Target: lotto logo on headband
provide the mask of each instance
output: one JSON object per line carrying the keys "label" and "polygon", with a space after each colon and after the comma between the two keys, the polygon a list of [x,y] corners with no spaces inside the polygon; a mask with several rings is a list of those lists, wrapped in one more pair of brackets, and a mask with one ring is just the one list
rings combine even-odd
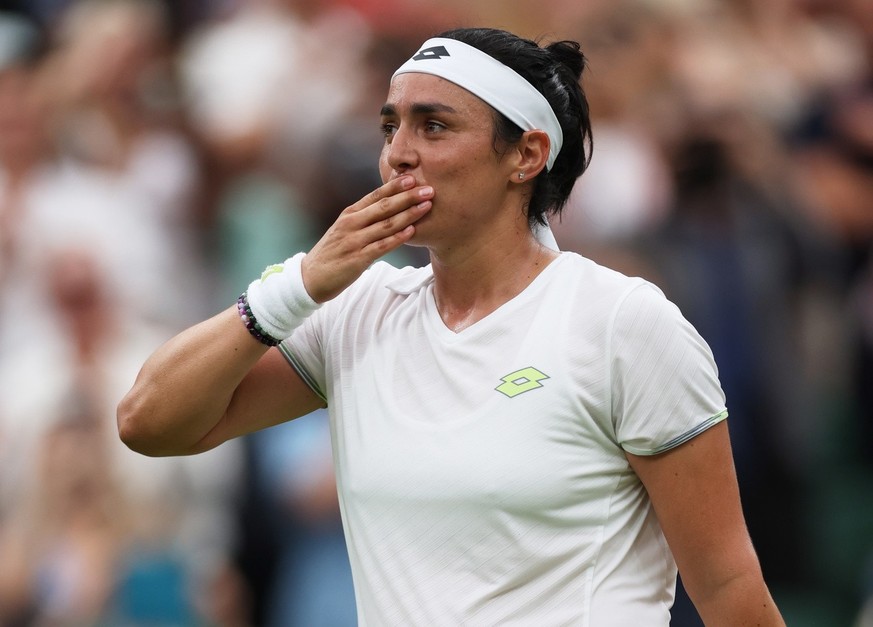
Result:
{"label": "lotto logo on headband", "polygon": [[416,61],[432,59],[433,60],[450,56],[450,55],[444,46],[436,46],[420,50],[412,59]]}

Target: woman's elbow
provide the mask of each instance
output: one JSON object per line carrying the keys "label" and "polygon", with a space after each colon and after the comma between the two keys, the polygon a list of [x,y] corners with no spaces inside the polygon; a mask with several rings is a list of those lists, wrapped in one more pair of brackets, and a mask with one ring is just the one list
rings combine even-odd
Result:
{"label": "woman's elbow", "polygon": [[142,404],[136,391],[131,389],[122,399],[117,406],[116,417],[118,434],[122,442],[129,448],[134,451],[143,453],[143,430],[142,425],[144,421]]}
{"label": "woman's elbow", "polygon": [[160,433],[155,432],[154,426],[158,423],[154,404],[147,400],[147,395],[135,386],[122,399],[117,407],[116,419],[119,438],[132,451],[149,456],[161,456],[169,454],[161,450],[161,440]]}
{"label": "woman's elbow", "polygon": [[132,451],[151,457],[184,456],[198,454],[216,446],[219,442],[211,442],[208,436],[212,427],[203,427],[202,433],[191,427],[200,423],[199,414],[189,412],[185,403],[175,402],[157,387],[150,389],[147,384],[137,383],[122,399],[117,406],[116,419],[119,438]]}

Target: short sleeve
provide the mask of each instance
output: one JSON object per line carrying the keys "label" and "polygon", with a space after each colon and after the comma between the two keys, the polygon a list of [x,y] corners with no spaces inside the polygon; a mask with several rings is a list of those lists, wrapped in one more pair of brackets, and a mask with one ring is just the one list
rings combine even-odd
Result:
{"label": "short sleeve", "polygon": [[416,273],[418,269],[409,267],[401,270],[383,261],[378,261],[371,266],[351,285],[335,298],[326,303],[309,317],[279,347],[284,357],[315,393],[326,403],[332,391],[330,381],[335,378],[344,358],[356,346],[366,345],[371,339],[374,317],[378,316],[382,302],[392,293],[386,286],[394,279]]}
{"label": "short sleeve", "polygon": [[325,317],[329,314],[331,308],[329,303],[312,315],[285,340],[279,345],[279,349],[290,364],[307,384],[323,401],[327,402],[325,366],[325,358],[322,339],[323,335],[321,331],[323,327]]}
{"label": "short sleeve", "polygon": [[612,415],[618,442],[624,450],[636,455],[651,455],[660,453],[680,445],[727,417],[724,394],[719,382],[717,368],[710,348],[694,327],[684,318],[676,305],[671,302],[651,283],[643,283],[628,292],[616,309],[611,331],[609,352],[612,398]]}

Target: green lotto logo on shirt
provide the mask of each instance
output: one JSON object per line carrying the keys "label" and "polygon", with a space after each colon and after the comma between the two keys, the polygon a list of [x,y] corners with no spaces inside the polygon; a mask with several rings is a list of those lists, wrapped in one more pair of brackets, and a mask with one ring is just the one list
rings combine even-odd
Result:
{"label": "green lotto logo on shirt", "polygon": [[549,378],[547,375],[532,367],[528,367],[515,371],[501,378],[502,383],[494,389],[510,398],[531,390],[543,387],[542,381]]}

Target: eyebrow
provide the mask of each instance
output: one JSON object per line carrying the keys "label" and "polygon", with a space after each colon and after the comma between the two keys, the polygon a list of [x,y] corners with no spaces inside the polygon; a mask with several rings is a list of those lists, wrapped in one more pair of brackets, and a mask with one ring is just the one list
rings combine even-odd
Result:
{"label": "eyebrow", "polygon": [[[457,113],[457,110],[450,106],[439,103],[414,103],[410,108],[412,115],[425,115],[437,113]],[[386,104],[382,106],[380,116],[394,116],[398,114],[395,106],[391,104]]]}

